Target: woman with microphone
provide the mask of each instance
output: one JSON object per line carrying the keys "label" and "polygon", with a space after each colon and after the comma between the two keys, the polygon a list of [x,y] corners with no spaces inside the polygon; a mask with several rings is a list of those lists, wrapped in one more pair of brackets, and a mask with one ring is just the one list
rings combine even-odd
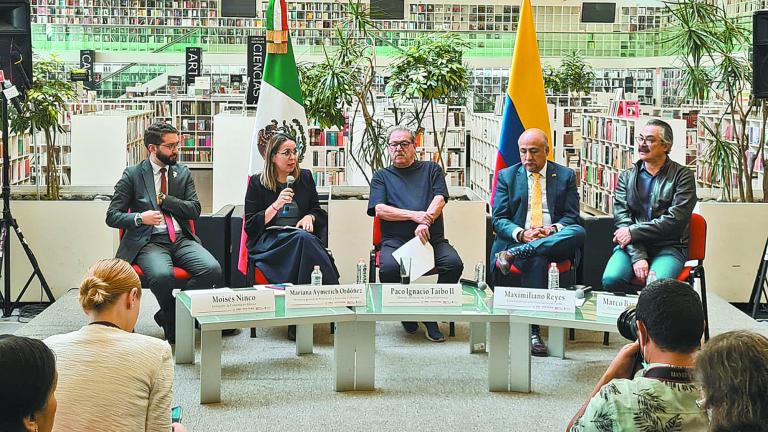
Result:
{"label": "woman with microphone", "polygon": [[[314,180],[309,170],[299,168],[297,145],[294,138],[286,134],[277,132],[268,140],[264,154],[265,165],[262,173],[251,177],[245,197],[245,227],[249,259],[264,275],[270,283],[308,284],[315,265],[319,266],[323,276],[323,284],[338,284],[338,271],[319,237],[319,233],[326,229],[327,213],[321,209]],[[293,339],[295,329],[289,327],[289,339]]]}

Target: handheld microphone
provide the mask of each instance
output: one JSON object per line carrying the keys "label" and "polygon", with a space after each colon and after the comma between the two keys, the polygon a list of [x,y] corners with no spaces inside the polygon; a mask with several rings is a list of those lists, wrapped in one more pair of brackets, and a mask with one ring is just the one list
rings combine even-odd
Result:
{"label": "handheld microphone", "polygon": [[288,175],[286,181],[287,183],[286,188],[292,188],[293,184],[295,181],[295,180],[294,176],[290,175]]}
{"label": "handheld microphone", "polygon": [[585,298],[586,295],[593,290],[593,286],[588,286],[584,287],[580,287],[576,289],[575,294],[575,298],[580,299]]}

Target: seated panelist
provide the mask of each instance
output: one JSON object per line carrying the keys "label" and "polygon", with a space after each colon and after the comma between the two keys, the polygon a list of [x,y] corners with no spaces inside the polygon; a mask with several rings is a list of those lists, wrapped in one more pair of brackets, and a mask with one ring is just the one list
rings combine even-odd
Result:
{"label": "seated panelist", "polygon": [[668,158],[673,142],[673,131],[665,121],[651,119],[636,138],[640,158],[633,167],[621,173],[614,197],[614,218],[616,229],[613,240],[617,245],[605,269],[602,280],[604,288],[610,291],[636,291],[638,287],[629,285],[634,278],[644,286],[650,270],[655,272],[657,279],[676,278],[682,269],[688,256],[689,224],[692,212],[697,200],[695,179],[691,170]]}
{"label": "seated panelist", "polygon": [[[549,147],[547,134],[541,130],[533,128],[525,131],[518,141],[521,162],[499,172],[493,208],[493,226],[496,234],[490,257],[496,257],[494,275],[495,283],[499,285],[508,283],[503,276],[509,273],[510,266],[514,264],[521,272],[520,286],[530,288],[546,288],[549,263],[574,258],[585,239],[585,230],[578,224],[579,212],[579,201],[574,171],[546,159]],[[547,349],[540,337],[538,325],[532,327],[532,355],[547,356]]]}
{"label": "seated panelist", "polygon": [[184,289],[210,289],[221,279],[222,271],[218,262],[201,244],[199,238],[193,233],[189,221],[200,217],[201,207],[190,170],[185,165],[177,164],[179,152],[179,132],[173,126],[163,123],[156,123],[149,126],[144,133],[144,143],[148,152],[148,158],[136,165],[126,168],[121,178],[115,186],[115,191],[107,211],[106,222],[108,226],[125,230],[115,257],[138,265],[144,273],[148,285],[157,299],[160,309],[154,316],[156,322],[163,328],[166,339],[172,344],[175,340],[175,305],[171,290],[177,283],[172,269],[175,265],[192,274]]}
{"label": "seated panelist", "polygon": [[[265,163],[263,173],[251,176],[245,199],[245,227],[249,260],[261,271],[270,283],[310,284],[314,266],[319,266],[323,276],[323,285],[339,283],[339,274],[323,243],[318,236],[320,231],[326,229],[327,215],[320,205],[314,180],[309,170],[299,168],[297,145],[293,137],[278,132],[271,136],[267,143],[264,158]],[[295,337],[295,326],[290,326],[288,336],[292,341]]]}

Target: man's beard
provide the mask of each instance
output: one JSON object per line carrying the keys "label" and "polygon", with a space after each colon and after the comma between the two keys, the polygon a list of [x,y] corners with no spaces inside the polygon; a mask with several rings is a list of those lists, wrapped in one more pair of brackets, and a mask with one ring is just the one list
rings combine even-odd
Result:
{"label": "man's beard", "polygon": [[171,166],[175,165],[177,163],[176,159],[171,159],[171,156],[166,155],[158,153],[157,152],[156,156],[158,160],[159,160],[166,165]]}

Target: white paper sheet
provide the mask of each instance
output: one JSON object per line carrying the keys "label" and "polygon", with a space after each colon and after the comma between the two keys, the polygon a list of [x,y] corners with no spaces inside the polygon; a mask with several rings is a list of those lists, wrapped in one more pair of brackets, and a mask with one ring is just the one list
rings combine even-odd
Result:
{"label": "white paper sheet", "polygon": [[434,254],[433,249],[430,243],[423,244],[418,237],[415,237],[393,252],[393,256],[399,264],[401,257],[408,257],[412,260],[411,265],[410,280],[412,284],[419,278],[434,268]]}

